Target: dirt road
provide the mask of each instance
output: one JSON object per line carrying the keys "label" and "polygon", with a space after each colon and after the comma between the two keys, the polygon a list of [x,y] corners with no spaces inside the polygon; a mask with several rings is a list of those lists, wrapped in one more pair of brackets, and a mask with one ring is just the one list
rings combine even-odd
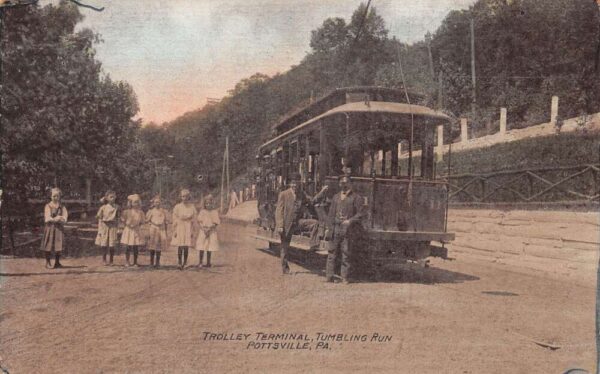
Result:
{"label": "dirt road", "polygon": [[[595,359],[594,332],[595,284],[565,277],[555,277],[549,272],[518,269],[461,253],[452,253],[456,261],[433,260],[431,268],[420,271],[388,271],[383,280],[347,285],[325,283],[320,271],[323,262],[317,259],[292,265],[293,276],[281,276],[278,258],[261,249],[265,244],[248,238],[251,228],[227,224],[220,229],[224,249],[216,255],[214,268],[177,270],[175,252],[165,254],[164,263],[169,265],[160,270],[100,266],[100,257],[65,259],[64,264],[72,267],[56,271],[45,269],[40,259],[3,259],[1,272],[0,347],[1,365],[12,373],[158,373],[235,372],[277,373],[300,372],[477,373],[559,373],[573,367],[593,368]],[[561,347],[555,350],[538,345],[534,342]],[[193,250],[190,262],[198,261]]]}

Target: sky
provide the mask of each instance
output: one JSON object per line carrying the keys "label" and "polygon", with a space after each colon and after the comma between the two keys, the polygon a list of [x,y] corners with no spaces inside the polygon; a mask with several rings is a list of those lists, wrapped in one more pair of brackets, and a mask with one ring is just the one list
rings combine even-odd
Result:
{"label": "sky", "polygon": [[[300,62],[310,49],[310,31],[318,28],[327,17],[341,17],[349,20],[353,12],[360,4],[361,0],[81,0],[85,3],[106,9],[102,12],[79,8],[85,17],[80,26],[90,28],[101,35],[103,42],[96,46],[97,58],[102,62],[104,72],[114,80],[124,80],[134,87],[140,106],[139,118],[145,122],[161,123],[172,120],[184,113],[204,106],[207,98],[222,98],[240,80],[258,72],[270,75],[287,70]],[[409,43],[421,40],[428,30],[433,33],[450,10],[467,8],[475,0],[372,0],[372,5],[384,19],[391,35]],[[59,0],[42,0],[41,4],[55,3]]]}

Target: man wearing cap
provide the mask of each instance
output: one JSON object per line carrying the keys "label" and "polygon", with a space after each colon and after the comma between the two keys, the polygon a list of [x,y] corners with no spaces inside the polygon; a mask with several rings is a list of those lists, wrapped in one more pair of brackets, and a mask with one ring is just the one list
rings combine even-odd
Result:
{"label": "man wearing cap", "polygon": [[335,264],[341,253],[341,268],[340,275],[344,283],[348,283],[351,272],[351,262],[348,242],[354,232],[360,228],[360,223],[365,213],[364,199],[352,190],[351,178],[348,176],[342,176],[339,181],[340,191],[333,198],[329,211],[329,222],[333,225],[332,230],[333,237],[331,245],[328,252],[328,256],[326,266],[326,280],[333,283],[335,274]]}
{"label": "man wearing cap", "polygon": [[289,178],[287,189],[279,193],[276,208],[275,216],[276,230],[280,236],[281,240],[281,249],[280,254],[283,274],[289,274],[290,270],[288,262],[288,254],[290,242],[294,231],[298,225],[299,220],[305,208],[310,205],[310,201],[306,195],[300,190],[300,176],[295,174]]}

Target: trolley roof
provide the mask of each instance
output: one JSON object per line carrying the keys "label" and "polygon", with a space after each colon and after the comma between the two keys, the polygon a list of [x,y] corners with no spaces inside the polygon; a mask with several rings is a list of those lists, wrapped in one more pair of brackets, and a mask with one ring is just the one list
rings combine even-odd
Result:
{"label": "trolley roof", "polygon": [[313,118],[285,132],[263,144],[260,149],[273,144],[285,138],[294,133],[304,129],[324,118],[344,113],[348,114],[353,113],[377,113],[384,114],[413,115],[416,117],[426,117],[434,120],[451,121],[450,117],[443,113],[423,106],[403,103],[374,101],[368,102],[354,102],[341,105]]}
{"label": "trolley roof", "polygon": [[[300,124],[310,118],[319,115],[336,106],[347,102],[347,94],[362,95],[369,98],[369,101],[402,102],[406,103],[406,97],[407,93],[412,103],[419,104],[425,98],[421,95],[410,91],[406,92],[404,89],[375,86],[355,86],[351,87],[336,88],[318,99],[309,105],[306,105],[289,113],[277,123],[272,125],[272,129],[286,131]],[[341,99],[343,101],[331,106],[331,104]],[[352,102],[361,100],[352,100]]]}

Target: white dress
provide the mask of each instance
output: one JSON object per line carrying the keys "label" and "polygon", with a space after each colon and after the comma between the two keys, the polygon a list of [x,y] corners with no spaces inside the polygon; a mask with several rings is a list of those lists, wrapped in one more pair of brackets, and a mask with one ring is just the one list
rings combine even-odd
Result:
{"label": "white dress", "polygon": [[167,240],[167,232],[168,216],[166,211],[161,208],[151,208],[146,215],[146,222],[149,223],[147,246],[149,250],[160,251],[167,248],[168,243]]}
{"label": "white dress", "polygon": [[[221,223],[217,209],[209,210],[203,209],[198,214],[197,218],[200,228],[196,243],[196,249],[200,251],[217,251],[220,250],[216,227]],[[202,228],[211,228],[207,235]]]}
{"label": "white dress", "polygon": [[145,216],[141,209],[127,209],[122,213],[121,220],[124,222],[125,226],[122,233],[121,240],[121,244],[131,246],[139,246],[145,244],[141,229],[144,222]]}
{"label": "white dress", "polygon": [[118,207],[107,203],[101,206],[96,216],[98,220],[98,231],[95,244],[102,247],[115,247],[117,242],[118,226]]}
{"label": "white dress", "polygon": [[174,207],[172,215],[173,223],[173,234],[171,242],[171,245],[179,247],[185,246],[189,247],[193,246],[192,235],[192,231],[193,221],[196,215],[196,209],[193,203],[183,204],[185,203],[179,203]]}

